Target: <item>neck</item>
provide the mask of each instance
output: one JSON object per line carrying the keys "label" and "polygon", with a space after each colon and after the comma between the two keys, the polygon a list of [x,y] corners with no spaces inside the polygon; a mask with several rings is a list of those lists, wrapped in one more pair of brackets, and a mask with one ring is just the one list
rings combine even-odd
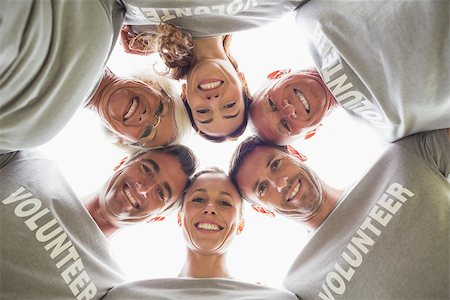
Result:
{"label": "neck", "polygon": [[324,196],[323,202],[317,213],[311,218],[306,221],[299,221],[303,224],[307,226],[310,231],[315,230],[320,226],[331,213],[335,208],[338,203],[338,201],[341,196],[343,191],[334,188],[323,183],[323,190]]}
{"label": "neck", "polygon": [[223,59],[228,59],[225,52],[223,44],[223,36],[213,36],[215,37],[202,38],[194,39],[193,42],[194,46],[193,57],[193,62],[198,62],[199,60],[208,59],[218,58]]}
{"label": "neck", "polygon": [[86,208],[91,216],[97,224],[102,232],[108,237],[114,233],[119,228],[116,226],[109,220],[104,216],[103,211],[100,205],[99,200],[99,193],[94,194],[90,195],[86,198],[84,202]]}
{"label": "neck", "polygon": [[185,263],[178,277],[205,278],[223,278],[230,277],[229,271],[226,266],[226,254],[218,254],[206,255],[197,253],[190,249],[187,249],[187,258]]}

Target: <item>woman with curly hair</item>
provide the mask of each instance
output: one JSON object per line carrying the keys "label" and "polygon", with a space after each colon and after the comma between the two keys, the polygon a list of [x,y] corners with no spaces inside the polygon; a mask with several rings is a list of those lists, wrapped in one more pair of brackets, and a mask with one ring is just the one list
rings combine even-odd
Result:
{"label": "woman with curly hair", "polygon": [[251,101],[244,75],[239,71],[237,63],[230,53],[231,32],[240,31],[258,27],[280,18],[285,14],[293,11],[308,0],[284,0],[280,1],[266,0],[253,1],[249,0],[229,1],[220,0],[216,1],[152,1],[153,9],[130,9],[129,20],[140,18],[140,22],[129,22],[127,15],[124,24],[129,26],[122,27],[121,40],[126,52],[144,55],[158,52],[168,69],[166,73],[175,79],[185,79],[182,96],[193,127],[202,137],[215,142],[237,139],[245,130],[248,119],[248,112]]}
{"label": "woman with curly hair", "polygon": [[178,80],[182,79],[186,81],[182,86],[182,97],[193,127],[202,137],[215,142],[220,142],[237,138],[245,131],[248,119],[248,111],[251,101],[246,81],[243,73],[239,71],[237,61],[231,56],[230,49],[231,35],[216,36],[201,38],[194,38],[189,34],[170,24],[161,24],[156,33],[143,32],[134,34],[132,26],[125,26],[122,30],[122,42],[128,52],[138,54],[147,54],[158,52],[161,58],[167,67],[166,73],[172,78]]}

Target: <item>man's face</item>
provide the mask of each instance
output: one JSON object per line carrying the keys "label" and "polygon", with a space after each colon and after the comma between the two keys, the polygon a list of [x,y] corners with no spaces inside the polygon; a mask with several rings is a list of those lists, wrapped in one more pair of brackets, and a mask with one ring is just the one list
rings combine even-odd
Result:
{"label": "man's face", "polygon": [[304,221],[308,220],[316,215],[323,202],[323,189],[320,181],[313,172],[296,157],[274,148],[266,146],[260,146],[248,155],[241,166],[237,175],[237,182],[241,191],[246,198],[252,199],[262,206],[269,209],[289,217],[299,220]]}
{"label": "man's face", "polygon": [[296,71],[280,75],[268,80],[264,86],[256,93],[250,109],[250,117],[260,136],[264,139],[275,143],[286,144],[319,124],[331,106],[333,99],[328,89],[318,74],[313,72]]}
{"label": "man's face", "polygon": [[174,119],[174,104],[172,99],[155,85],[148,84],[138,80],[126,79],[116,79],[113,83],[109,84],[100,96],[98,104],[98,110],[101,118],[111,130],[126,140],[147,147],[156,147],[171,144],[177,137],[177,130]]}
{"label": "man's face", "polygon": [[238,128],[243,122],[245,115],[245,107],[243,95],[243,86],[237,73],[232,64],[227,61],[218,59],[203,59],[194,66],[187,75],[186,94],[187,101],[191,109],[193,118],[196,125],[199,130],[211,136],[227,136]]}
{"label": "man's face", "polygon": [[168,154],[153,152],[151,151],[140,156],[117,171],[111,178],[100,195],[100,205],[106,217],[115,224],[131,223],[144,221],[163,212],[168,207],[178,200],[187,182],[188,177],[182,170],[182,166],[174,156]]}

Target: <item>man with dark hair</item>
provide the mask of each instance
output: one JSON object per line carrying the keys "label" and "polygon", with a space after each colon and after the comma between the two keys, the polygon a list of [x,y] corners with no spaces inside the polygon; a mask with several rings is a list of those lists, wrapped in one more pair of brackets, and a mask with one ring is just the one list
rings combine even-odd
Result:
{"label": "man with dark hair", "polygon": [[1,155],[0,166],[0,219],[1,223],[0,240],[1,249],[0,276],[1,295],[6,298],[99,299],[111,288],[123,280],[118,267],[109,253],[106,238],[122,227],[132,224],[161,220],[165,214],[178,207],[178,201],[190,177],[194,173],[197,163],[195,156],[189,148],[179,145],[169,147],[139,152],[122,161],[111,177],[100,190],[90,195],[82,202],[77,197],[53,163],[34,152],[13,152]]}
{"label": "man with dark hair", "polygon": [[234,153],[230,167],[230,177],[237,185],[243,197],[249,201],[261,212],[269,214],[278,213],[307,226],[313,236],[295,261],[284,281],[285,286],[302,299],[333,299],[339,296],[351,299],[365,299],[369,298],[384,299],[449,299],[448,263],[449,259],[449,226],[448,211],[450,188],[448,177],[450,173],[450,131],[446,129],[419,133],[400,140],[390,145],[385,152],[359,181],[344,190],[338,190],[328,185],[303,163],[301,157],[287,146],[278,146],[254,137],[247,138]]}

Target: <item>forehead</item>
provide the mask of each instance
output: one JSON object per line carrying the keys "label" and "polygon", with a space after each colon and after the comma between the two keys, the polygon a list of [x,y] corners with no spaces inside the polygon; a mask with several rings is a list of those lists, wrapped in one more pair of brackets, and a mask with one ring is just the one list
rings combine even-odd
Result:
{"label": "forehead", "polygon": [[227,175],[222,173],[206,173],[199,176],[195,181],[189,190],[190,193],[198,189],[204,189],[208,192],[219,192],[224,191],[230,194],[234,198],[240,198],[234,186]]}
{"label": "forehead", "polygon": [[[214,114],[212,123],[204,124],[199,122],[194,118],[197,128],[201,131],[209,135],[214,136],[227,136],[233,132],[243,123],[245,115],[244,108],[241,108],[239,113],[236,117],[232,118],[223,118],[224,113],[220,112]],[[198,116],[198,114],[195,115]]]}
{"label": "forehead", "polygon": [[274,158],[281,156],[285,156],[293,160],[292,156],[278,149],[272,147],[266,146],[259,146],[250,153],[246,157],[240,167],[237,176],[237,182],[242,192],[246,195],[250,195],[253,191],[254,184],[258,181],[258,176],[262,176],[269,171],[269,162]]}

